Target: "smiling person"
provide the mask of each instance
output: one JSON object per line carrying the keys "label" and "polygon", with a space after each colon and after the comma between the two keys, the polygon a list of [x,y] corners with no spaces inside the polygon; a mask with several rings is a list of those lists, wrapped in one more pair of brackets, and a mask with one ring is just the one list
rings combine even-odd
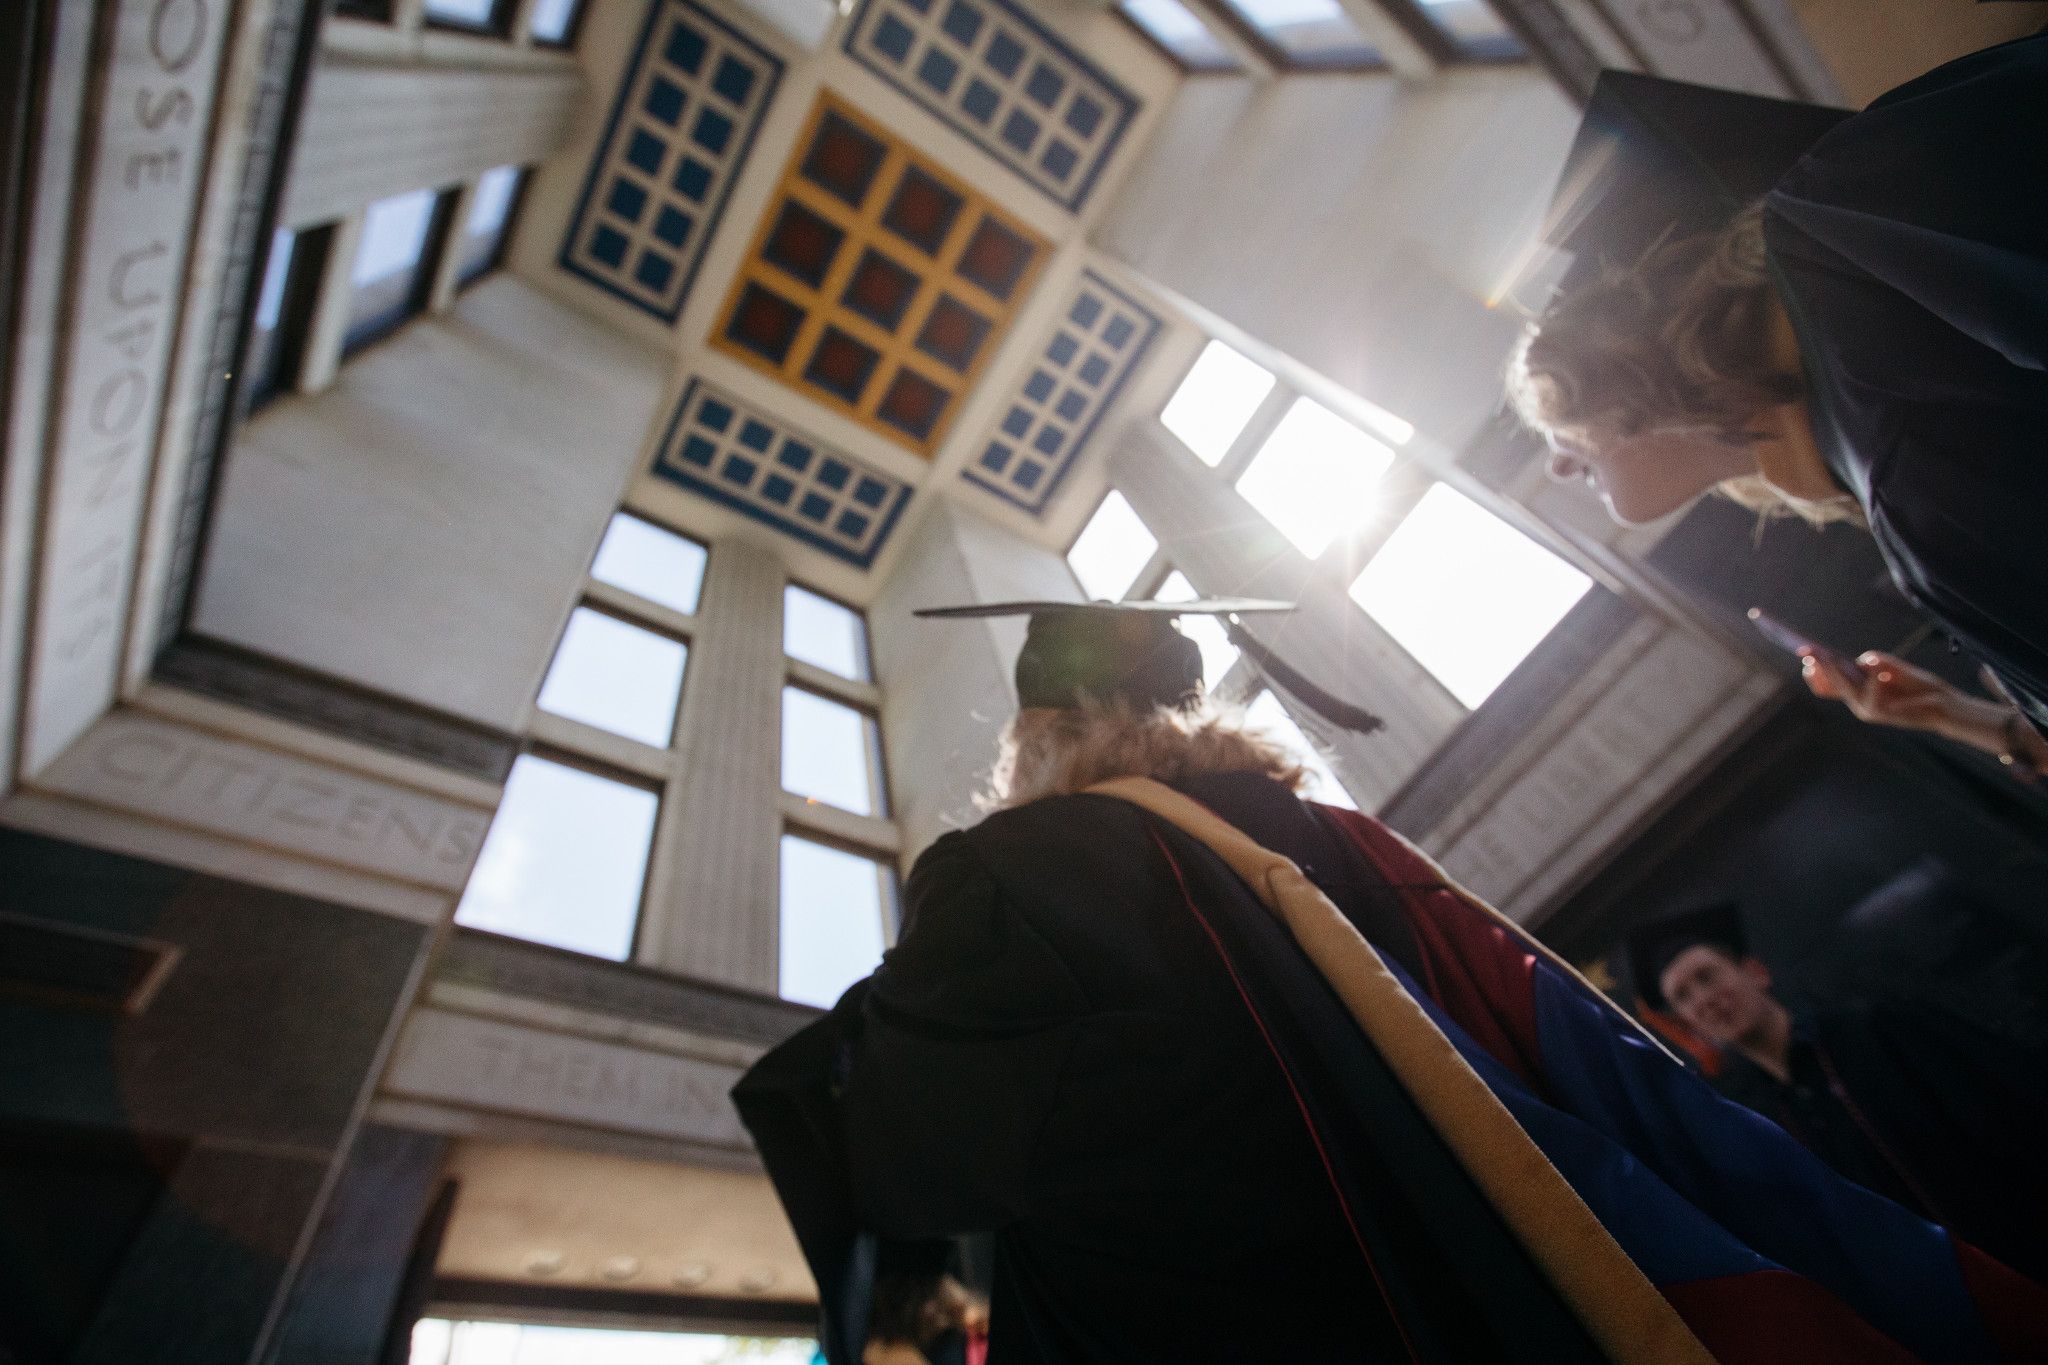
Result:
{"label": "smiling person", "polygon": [[[1621,522],[1652,522],[1716,488],[1761,511],[1866,525],[1906,594],[1990,670],[2036,729],[2048,724],[2048,556],[2040,553],[2048,493],[2048,193],[2041,148],[2048,143],[2048,34],[1968,55],[1898,89],[1828,131],[1764,198],[1737,211],[1719,230],[1660,241],[1632,269],[1611,271],[1557,298],[1525,336],[1509,364],[1508,395],[1524,422],[1549,440],[1553,476],[1588,482]],[[1909,726],[1939,712],[1889,709],[1886,696],[1855,697],[1822,670],[1808,669],[1816,693],[1859,702],[1858,715]],[[1964,729],[2010,753],[2006,740],[1958,723]]]}
{"label": "smiling person", "polygon": [[1722,903],[1651,922],[1629,936],[1630,971],[1646,1006],[1675,1018],[1721,1051],[1724,1065],[1712,1081],[1725,1096],[1768,1117],[1846,1177],[1944,1225],[2038,1279],[2048,1278],[2048,1161],[2042,1150],[2048,1131],[2048,1059],[2027,1047],[1922,1004],[1883,1003],[1796,1015],[1773,993],[1770,967],[1749,952],[1737,906]]}

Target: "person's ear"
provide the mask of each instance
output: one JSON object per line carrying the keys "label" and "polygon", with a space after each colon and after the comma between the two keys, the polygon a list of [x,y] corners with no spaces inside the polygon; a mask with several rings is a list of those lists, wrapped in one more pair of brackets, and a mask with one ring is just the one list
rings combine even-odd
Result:
{"label": "person's ear", "polygon": [[1739,969],[1762,990],[1768,992],[1773,984],[1772,974],[1767,964],[1755,956],[1747,956],[1739,963]]}

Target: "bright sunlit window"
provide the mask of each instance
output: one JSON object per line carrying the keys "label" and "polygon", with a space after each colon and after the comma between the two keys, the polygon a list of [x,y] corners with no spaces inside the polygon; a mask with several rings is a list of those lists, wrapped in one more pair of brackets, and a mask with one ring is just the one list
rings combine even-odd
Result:
{"label": "bright sunlit window", "polygon": [[1379,480],[1393,462],[1392,451],[1374,438],[1309,398],[1297,398],[1237,482],[1237,490],[1310,560],[1319,557],[1339,535],[1359,525],[1374,510]]}
{"label": "bright sunlit window", "polygon": [[415,1325],[410,1341],[409,1365],[810,1365],[816,1348],[809,1338],[770,1338],[521,1324],[424,1318]]}
{"label": "bright sunlit window", "polygon": [[870,681],[865,619],[857,611],[795,585],[786,586],[784,598],[784,648],[787,655],[852,681]]}
{"label": "bright sunlit window", "polygon": [[704,546],[624,512],[613,515],[593,564],[591,577],[686,615],[696,612],[708,556]]}
{"label": "bright sunlit window", "polygon": [[541,710],[597,727],[654,747],[665,747],[671,742],[687,657],[684,643],[587,607],[577,607],[572,614],[540,692],[537,704]]}
{"label": "bright sunlit window", "polygon": [[457,924],[619,961],[630,954],[658,805],[656,793],[530,754],[516,759],[500,805],[455,916]]}
{"label": "bright sunlit window", "polygon": [[874,858],[785,833],[781,841],[780,871],[779,993],[784,999],[829,1008],[850,985],[873,971],[880,961],[884,946],[886,917],[894,912],[894,876],[886,864]]}
{"label": "bright sunlit window", "polygon": [[1110,491],[1068,553],[1067,561],[1089,599],[1118,601],[1128,592],[1157,547],[1157,541],[1120,492]]}
{"label": "bright sunlit window", "polygon": [[1378,62],[1379,55],[1335,0],[1226,0],[1241,17],[1293,61],[1302,65],[1353,66]]}
{"label": "bright sunlit window", "polygon": [[566,43],[580,7],[580,0],[537,0],[530,20],[530,32],[535,42],[547,45],[561,45]]}
{"label": "bright sunlit window", "polygon": [[1233,68],[1236,64],[1202,19],[1179,0],[1121,0],[1119,7],[1124,14],[1156,42],[1192,70],[1225,70]]}
{"label": "bright sunlit window", "polygon": [[874,719],[860,710],[792,685],[783,690],[781,765],[784,790],[864,816],[885,814],[879,759],[879,737]]}
{"label": "bright sunlit window", "polygon": [[[1230,641],[1224,626],[1215,616],[1191,615],[1177,618],[1178,629],[1196,643],[1202,657],[1205,687],[1213,690],[1239,659],[1240,651]],[[1193,601],[1198,595],[1185,575],[1177,570],[1170,574],[1155,595],[1155,601]]]}
{"label": "bright sunlit window", "polygon": [[439,197],[433,190],[421,189],[378,200],[365,211],[350,276],[351,298],[344,339],[344,352],[352,351],[376,339],[424,306],[429,280],[428,242],[433,233]]}
{"label": "bright sunlit window", "polygon": [[1448,486],[1432,486],[1352,584],[1349,595],[1468,709],[1479,706],[1580,599],[1592,581],[1583,573]]}
{"label": "bright sunlit window", "polygon": [[1275,376],[1222,342],[1211,339],[1160,414],[1160,422],[1205,463],[1214,466],[1222,461],[1276,382]]}
{"label": "bright sunlit window", "polygon": [[424,16],[430,22],[451,24],[462,27],[485,29],[495,27],[502,0],[424,0]]}
{"label": "bright sunlit window", "polygon": [[511,212],[521,186],[524,171],[516,165],[504,165],[484,172],[479,178],[472,194],[460,241],[457,275],[459,283],[468,284],[494,268],[501,258],[511,224]]}
{"label": "bright sunlit window", "polygon": [[1302,793],[1305,799],[1356,810],[1356,804],[1328,764],[1276,696],[1268,689],[1262,692],[1246,709],[1245,718],[1250,727],[1280,741],[1309,772],[1309,780]]}

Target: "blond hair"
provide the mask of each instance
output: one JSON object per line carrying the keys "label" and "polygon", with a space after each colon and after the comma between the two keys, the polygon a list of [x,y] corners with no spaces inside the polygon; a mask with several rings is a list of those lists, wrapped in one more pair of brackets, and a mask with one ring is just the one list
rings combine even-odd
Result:
{"label": "blond hair", "polygon": [[1299,792],[1308,772],[1279,742],[1245,727],[1242,714],[1199,703],[1185,710],[1165,707],[1139,708],[1119,699],[1071,709],[1025,708],[1010,720],[1001,737],[997,763],[979,804],[987,811],[1015,807],[1046,796],[1072,794],[1114,777],[1141,776],[1168,783],[1201,774],[1248,771],[1264,774]]}
{"label": "blond hair", "polygon": [[[1801,378],[1783,373],[1773,359],[1770,335],[1776,297],[1768,269],[1760,201],[1741,210],[1720,230],[1658,241],[1633,267],[1609,270],[1557,299],[1526,330],[1510,357],[1506,384],[1509,403],[1525,425],[1558,446],[1627,438],[1648,432],[1690,433],[1736,445],[1756,444],[1755,422],[1771,408],[1802,396]],[[1758,473],[1724,481],[1718,491],[1765,516],[1797,515],[1818,523],[1854,515],[1847,508],[1789,497]]]}

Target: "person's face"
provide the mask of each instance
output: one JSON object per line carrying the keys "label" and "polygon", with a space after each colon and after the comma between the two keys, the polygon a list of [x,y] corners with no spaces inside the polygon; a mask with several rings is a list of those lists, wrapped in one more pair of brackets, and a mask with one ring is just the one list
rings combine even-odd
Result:
{"label": "person's face", "polygon": [[1724,480],[1757,472],[1751,448],[1701,432],[1649,432],[1622,437],[1589,433],[1553,439],[1548,468],[1551,477],[1563,482],[1584,481],[1604,500],[1613,518],[1625,524],[1639,525],[1654,521],[1685,506]]}
{"label": "person's face", "polygon": [[1718,1044],[1732,1043],[1752,1034],[1777,1006],[1769,991],[1770,973],[1763,963],[1752,957],[1738,962],[1723,950],[1699,943],[1683,950],[1663,968],[1658,985],[1675,1013],[1692,1029]]}

